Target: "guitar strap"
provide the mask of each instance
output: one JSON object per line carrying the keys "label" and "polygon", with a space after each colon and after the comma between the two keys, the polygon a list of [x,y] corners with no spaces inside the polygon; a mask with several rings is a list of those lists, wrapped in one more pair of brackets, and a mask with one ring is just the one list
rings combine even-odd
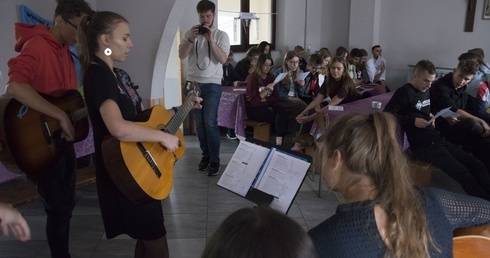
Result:
{"label": "guitar strap", "polygon": [[[116,82],[120,91],[125,95],[132,101],[134,108],[135,114],[141,113],[141,98],[135,90],[138,86],[134,85],[131,81],[129,75],[123,70],[119,68],[114,68],[112,71],[110,68],[103,60],[95,56],[93,61],[97,64],[101,66],[105,69],[114,73],[116,78]],[[124,82],[123,79],[121,79],[124,78]]]}
{"label": "guitar strap", "polygon": [[131,80],[130,76],[122,69],[118,68],[114,68],[114,72],[116,73],[119,83],[118,86],[123,89],[124,92],[132,99],[133,103],[136,107],[141,107],[141,104],[142,100],[140,96],[137,92],[138,87],[140,86],[134,84]]}

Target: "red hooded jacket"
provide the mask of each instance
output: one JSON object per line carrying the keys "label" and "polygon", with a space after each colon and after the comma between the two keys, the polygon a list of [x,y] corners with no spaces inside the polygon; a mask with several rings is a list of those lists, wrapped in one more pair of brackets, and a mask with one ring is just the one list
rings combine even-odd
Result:
{"label": "red hooded jacket", "polygon": [[34,25],[19,23],[15,23],[15,36],[16,40],[15,51],[20,53],[17,57],[10,59],[8,63],[9,71],[8,70],[9,79],[9,83],[13,81],[30,85],[35,90],[40,93],[51,95],[57,95],[56,93],[63,92],[72,89],[77,89],[77,78],[74,63],[70,53],[68,44],[63,45],[49,32],[49,28],[43,25]]}

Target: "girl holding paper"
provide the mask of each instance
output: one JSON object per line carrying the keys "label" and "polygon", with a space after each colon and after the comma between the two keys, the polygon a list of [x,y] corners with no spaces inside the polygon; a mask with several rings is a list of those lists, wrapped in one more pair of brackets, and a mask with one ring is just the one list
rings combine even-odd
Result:
{"label": "girl holding paper", "polygon": [[295,123],[293,114],[298,114],[306,105],[297,107],[296,105],[288,105],[287,102],[283,102],[279,101],[279,94],[278,87],[275,87],[275,76],[270,72],[273,65],[273,61],[269,54],[261,54],[259,57],[256,68],[253,73],[248,76],[246,80],[247,85],[246,96],[246,107],[247,117],[250,119],[259,121],[268,122],[272,125],[274,125],[276,136],[276,145],[282,145],[283,139],[288,131],[292,134],[297,131],[297,123]]}
{"label": "girl holding paper", "polygon": [[[299,125],[295,120],[295,117],[300,114],[300,112],[306,108],[307,104],[298,97],[300,88],[305,85],[304,75],[299,68],[299,55],[294,51],[289,51],[284,55],[283,67],[275,71],[275,76],[277,77],[282,73],[286,73],[286,76],[277,85],[279,96],[280,105],[291,110],[289,119],[284,122],[291,121],[292,127],[291,129],[296,133],[300,130]],[[291,150],[302,151],[302,146],[296,142]],[[286,123],[284,126],[288,126]],[[299,132],[300,134],[305,132]]]}

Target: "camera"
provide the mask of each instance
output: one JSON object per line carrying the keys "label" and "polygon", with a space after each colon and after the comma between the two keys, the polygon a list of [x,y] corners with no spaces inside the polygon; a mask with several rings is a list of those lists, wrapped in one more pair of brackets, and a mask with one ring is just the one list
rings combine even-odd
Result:
{"label": "camera", "polygon": [[206,34],[209,30],[209,29],[201,25],[199,25],[198,30],[198,34]]}

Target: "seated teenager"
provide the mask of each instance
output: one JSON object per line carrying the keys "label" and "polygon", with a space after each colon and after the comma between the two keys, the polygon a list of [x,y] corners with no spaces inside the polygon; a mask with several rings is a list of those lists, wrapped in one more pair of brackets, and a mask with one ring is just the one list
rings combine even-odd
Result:
{"label": "seated teenager", "polygon": [[235,67],[236,72],[238,73],[240,77],[246,79],[249,74],[253,73],[254,70],[257,63],[258,57],[261,54],[257,47],[251,47],[247,52],[245,57],[242,60],[238,61]]}
{"label": "seated teenager", "polygon": [[366,71],[369,79],[369,83],[373,83],[380,84],[384,86],[386,86],[386,60],[382,55],[382,51],[381,46],[377,45],[376,45],[372,47],[372,57],[366,61]]}
{"label": "seated teenager", "polygon": [[[440,117],[435,120],[436,129],[449,141],[462,146],[465,150],[470,152],[485,164],[486,168],[490,173],[490,126],[481,118],[467,112],[467,103],[468,96],[466,92],[467,85],[472,79],[479,69],[479,64],[474,58],[462,57],[454,71],[449,73],[435,81],[430,89],[431,112],[435,114],[441,110],[450,107],[453,112],[459,114],[457,118],[452,117],[444,118]],[[466,57],[473,53],[464,53]]]}
{"label": "seated teenager", "polygon": [[305,79],[304,86],[300,87],[298,95],[301,100],[308,104],[315,98],[318,93],[320,88],[319,75],[319,70],[323,64],[323,60],[321,56],[317,54],[313,54],[309,56],[308,61],[306,68],[306,71],[310,72]]}
{"label": "seated teenager", "polygon": [[345,202],[337,207],[336,214],[313,228],[308,232],[320,257],[452,257],[453,229],[464,227],[479,226],[490,223],[490,202],[466,195],[460,195],[433,188],[415,189],[412,186],[410,166],[397,139],[396,120],[390,113],[378,112],[370,115],[348,114],[328,125],[319,151],[322,158],[322,172],[326,186],[342,195]]}
{"label": "seated teenager", "polygon": [[349,52],[348,49],[342,46],[340,46],[336,49],[335,53],[336,57],[343,58],[341,59],[347,60],[348,56],[349,56]]}
{"label": "seated teenager", "polygon": [[270,43],[266,41],[264,41],[260,42],[257,46],[258,50],[259,50],[260,54],[269,54],[270,56],[271,50],[271,45]]}
{"label": "seated teenager", "polygon": [[357,66],[360,61],[362,57],[362,52],[357,48],[353,48],[350,53],[347,60],[348,62],[348,74],[356,85],[359,85],[362,81],[358,75]]}
{"label": "seated teenager", "polygon": [[[301,72],[299,68],[299,55],[294,51],[289,51],[284,55],[283,67],[275,71],[275,77],[282,73],[287,73],[286,77],[276,85],[279,92],[279,102],[276,104],[283,110],[287,110],[288,116],[281,119],[282,124],[279,126],[287,128],[292,135],[299,131],[299,125],[295,120],[296,116],[308,105],[303,100],[298,97],[299,89],[305,85],[305,81],[301,80],[297,81],[295,80]],[[303,148],[296,142],[292,149],[299,151]],[[282,144],[282,139],[280,141]]]}
{"label": "seated teenager", "polygon": [[466,53],[461,55],[458,59],[467,58],[474,59],[480,64],[480,68],[471,81],[468,85],[466,91],[468,95],[467,111],[474,116],[482,118],[487,124],[490,123],[490,114],[488,111],[490,107],[490,92],[489,88],[490,76],[490,65],[484,62],[484,53],[482,49],[476,48],[468,51],[471,55]]}
{"label": "seated teenager", "polygon": [[364,83],[368,83],[369,81],[369,77],[367,73],[366,67],[366,63],[368,59],[369,58],[368,53],[365,49],[360,49],[361,53],[361,59],[359,63],[357,65],[358,78],[361,78],[363,84]]}
{"label": "seated teenager", "polygon": [[223,221],[210,239],[201,257],[204,258],[226,258],[231,257],[264,258],[317,258],[316,252],[310,238],[298,223],[287,216],[269,208],[260,206],[253,208],[243,208],[234,212]]}
{"label": "seated teenager", "polygon": [[223,65],[223,71],[222,86],[232,86],[236,87],[241,85],[244,84],[245,78],[241,77],[236,71],[232,64],[233,60],[234,54],[231,50],[226,61]]}
{"label": "seated teenager", "polygon": [[421,60],[415,66],[411,82],[404,85],[395,91],[394,95],[386,105],[384,110],[395,115],[402,129],[406,133],[410,146],[410,150],[413,155],[422,160],[429,162],[443,171],[460,184],[466,192],[470,195],[490,200],[490,175],[483,164],[476,158],[472,155],[457,147],[451,143],[446,141],[434,127],[433,123],[429,122],[432,115],[430,111],[431,104],[430,100],[429,91],[431,84],[435,79],[436,69],[432,62],[425,60]]}
{"label": "seated teenager", "polygon": [[334,57],[328,71],[328,73],[324,82],[321,86],[320,90],[315,98],[295,119],[300,123],[307,123],[311,121],[315,118],[315,114],[310,114],[309,110],[314,110],[316,107],[324,102],[329,106],[334,106],[356,100],[358,98],[355,85],[351,78],[347,74],[347,62],[339,57]]}
{"label": "seated teenager", "polygon": [[298,45],[297,44],[294,48],[294,51],[298,54],[299,60],[299,67],[301,71],[306,71],[307,60],[306,62],[305,57],[305,50],[302,46]]}
{"label": "seated teenager", "polygon": [[322,66],[318,69],[319,85],[321,85],[328,74],[328,70],[333,57],[332,56],[332,55],[328,49],[329,48],[321,48],[318,52],[317,50],[317,54],[320,55],[323,61]]}
{"label": "seated teenager", "polygon": [[[226,61],[222,66],[223,66],[223,71],[222,86],[232,86],[236,87],[245,84],[244,79],[238,74],[234,68],[232,63],[234,59],[233,58],[234,54],[231,50]],[[226,136],[230,139],[234,140],[237,139],[234,128],[227,128],[227,132]]]}
{"label": "seated teenager", "polygon": [[269,54],[261,54],[257,62],[256,68],[253,73],[246,78],[247,89],[246,90],[246,112],[249,119],[260,121],[267,122],[274,126],[276,133],[276,145],[282,145],[282,140],[288,130],[283,126],[284,120],[288,118],[287,110],[283,110],[279,104],[279,92],[274,82],[275,76],[271,73],[271,69],[273,66],[273,61]]}

